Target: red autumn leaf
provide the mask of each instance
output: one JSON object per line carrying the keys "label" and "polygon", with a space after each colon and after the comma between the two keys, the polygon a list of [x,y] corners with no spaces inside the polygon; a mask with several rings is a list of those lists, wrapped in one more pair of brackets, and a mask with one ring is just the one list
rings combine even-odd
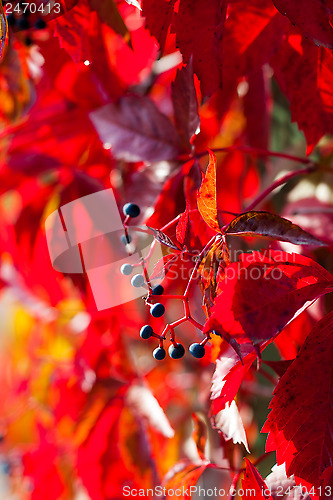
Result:
{"label": "red autumn leaf", "polygon": [[[188,498],[194,498],[198,496],[198,491],[202,492],[207,485],[218,485],[228,493],[231,483],[231,476],[229,471],[220,469],[214,464],[212,464],[207,461],[190,462],[187,460],[183,460],[182,462],[178,462],[166,475],[163,482],[163,486],[168,494],[166,499],[177,498],[181,500],[185,500]],[[198,489],[200,485],[201,490]]]}
{"label": "red autumn leaf", "polygon": [[198,208],[202,216],[205,221],[211,228],[217,232],[220,232],[220,227],[218,219],[218,214],[216,196],[216,158],[213,152],[209,151],[209,156],[210,160],[204,177],[201,184],[198,194],[197,199]]}
{"label": "red autumn leaf", "polygon": [[243,500],[247,500],[252,497],[253,499],[253,493],[255,492],[254,498],[259,500],[272,500],[272,498],[265,482],[257,470],[254,466],[250,461],[246,459],[246,468],[242,482],[242,489],[245,493],[241,496]]}
{"label": "red autumn leaf", "polygon": [[259,68],[249,73],[248,78],[248,90],[244,98],[244,112],[246,119],[246,133],[249,145],[263,149],[268,149],[269,139],[270,118],[269,99],[267,84],[267,75],[263,68]]}
{"label": "red autumn leaf", "polygon": [[228,6],[228,15],[225,24],[221,44],[222,74],[222,105],[224,110],[225,102],[229,103],[232,95],[236,93],[236,89],[238,81],[241,77],[253,74],[253,70],[257,70],[270,61],[271,57],[279,47],[282,41],[285,27],[288,22],[276,9],[270,0],[242,0],[235,2],[230,2]]}
{"label": "red autumn leaf", "polygon": [[180,50],[186,63],[187,63],[193,55],[193,69],[200,81],[202,96],[207,97],[214,93],[221,85],[221,62],[219,46],[219,41],[222,35],[224,22],[226,14],[227,1],[212,0],[208,3],[204,0],[181,0],[175,22],[176,38],[176,43]]}
{"label": "red autumn leaf", "polygon": [[211,317],[206,321],[204,332],[215,330],[229,342],[231,338],[241,342],[250,342],[257,345],[277,335],[294,316],[297,312],[320,296],[333,290],[333,276],[314,261],[304,256],[277,251],[267,251],[240,255],[240,262],[229,265],[225,270],[225,278],[219,284],[220,289],[211,312]]}
{"label": "red autumn leaf", "polygon": [[172,17],[176,0],[143,0],[142,5],[142,14],[146,19],[146,26],[159,43],[161,51],[163,51],[167,34],[168,32]]}
{"label": "red autumn leaf", "polygon": [[182,245],[184,244],[185,240],[188,235],[189,229],[189,210],[188,206],[186,206],[186,210],[181,215],[178,222],[176,229],[176,233],[177,241]]}
{"label": "red autumn leaf", "polygon": [[292,0],[273,0],[273,2],[276,7],[281,13],[289,18],[292,24],[297,26],[302,32],[306,38],[311,38],[314,43],[318,45],[322,45],[330,49],[333,49],[333,30],[330,17],[333,12],[333,6],[332,2],[324,2],[321,0],[307,0],[303,2],[301,10]]}
{"label": "red autumn leaf", "polygon": [[303,485],[310,484],[316,487],[328,485],[332,486],[333,473],[332,458],[332,435],[333,407],[332,390],[333,320],[333,311],[327,315],[315,326],[302,347],[298,356],[280,380],[274,392],[274,396],[270,404],[271,411],[263,428],[262,432],[269,432],[266,445],[266,451],[276,450],[278,464],[285,462],[287,475],[294,474],[297,482],[301,481]]}
{"label": "red autumn leaf", "polygon": [[260,236],[271,239],[290,242],[291,243],[301,245],[310,245],[323,246],[325,244],[310,234],[288,220],[283,218],[278,215],[262,211],[249,211],[235,218],[228,226],[225,232],[227,234],[249,236]]}
{"label": "red autumn leaf", "polygon": [[283,330],[274,340],[274,342],[278,349],[283,359],[293,359],[297,356],[299,349],[303,344],[306,338],[316,323],[316,319],[311,316],[307,310],[305,310],[286,326]]}
{"label": "red autumn leaf", "polygon": [[250,452],[248,446],[247,439],[243,423],[235,400],[230,403],[226,403],[225,408],[221,410],[217,414],[214,419],[214,427],[221,431],[226,441],[231,440],[235,443],[243,444],[248,452]]}
{"label": "red autumn leaf", "polygon": [[299,129],[304,132],[308,146],[308,152],[310,152],[322,136],[333,131],[333,95],[331,83],[333,75],[333,55],[331,51],[323,47],[316,47],[311,41],[303,39],[300,35],[292,32],[283,41],[271,61],[275,77],[282,90],[290,101],[290,108],[293,121],[297,122]]}
{"label": "red autumn leaf", "polygon": [[[163,483],[163,487],[165,487],[166,491],[179,489],[181,493],[182,493],[183,489],[189,491],[189,488],[194,487],[202,473],[207,469],[208,463],[203,461],[196,463],[192,463],[184,460],[183,462],[178,463],[170,470],[168,472],[164,479]],[[178,497],[179,499],[185,499],[188,494],[181,494]],[[166,498],[170,498],[169,496]]]}
{"label": "red autumn leaf", "polygon": [[92,10],[96,11],[100,19],[100,21],[106,23],[109,27],[123,38],[125,42],[131,45],[131,39],[130,34],[114,0],[89,0],[89,3]]}
{"label": "red autumn leaf", "polygon": [[212,378],[211,397],[212,402],[211,407],[213,415],[216,415],[225,408],[226,404],[233,401],[237,393],[243,379],[256,357],[251,344],[244,344],[239,345],[242,363],[239,356],[231,346],[225,346],[216,361],[216,368]]}
{"label": "red autumn leaf", "polygon": [[97,110],[90,113],[90,117],[103,143],[110,143],[112,153],[115,157],[130,161],[149,161],[168,160],[177,158],[180,152],[179,137],[177,133],[169,119],[157,109],[152,100],[146,97],[127,96],[120,99],[117,104],[110,103]]}
{"label": "red autumn leaf", "polygon": [[183,139],[185,145],[188,146],[194,134],[198,133],[200,125],[200,120],[198,112],[198,103],[194,84],[192,58],[187,65],[187,66],[177,70],[175,81],[172,84],[172,97],[175,121],[178,132]]}
{"label": "red autumn leaf", "polygon": [[40,500],[43,498],[48,498],[51,500],[57,500],[65,495],[69,494],[68,488],[66,487],[65,476],[60,466],[61,456],[61,451],[54,444],[49,442],[43,437],[38,446],[34,449],[25,453],[23,456],[24,475],[30,479],[33,487],[31,495],[31,500]]}

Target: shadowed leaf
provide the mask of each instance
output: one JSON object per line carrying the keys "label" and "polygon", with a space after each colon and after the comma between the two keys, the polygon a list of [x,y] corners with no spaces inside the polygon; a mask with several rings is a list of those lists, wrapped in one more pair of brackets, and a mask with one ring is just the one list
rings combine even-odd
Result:
{"label": "shadowed leaf", "polygon": [[150,98],[146,97],[127,96],[120,99],[117,104],[110,103],[90,113],[90,117],[102,141],[110,144],[112,153],[115,157],[129,161],[151,161],[168,160],[176,158],[180,152],[179,141],[178,134],[167,116],[161,113]]}
{"label": "shadowed leaf", "polygon": [[303,485],[309,483],[316,487],[328,485],[332,485],[333,471],[332,461],[333,411],[332,385],[333,381],[332,366],[333,344],[333,311],[327,315],[315,326],[302,347],[297,357],[280,380],[274,392],[274,396],[270,405],[271,411],[263,428],[263,432],[269,432],[266,445],[266,451],[277,450],[277,464],[285,462],[287,475],[295,474],[297,484],[301,479]]}
{"label": "shadowed leaf", "polygon": [[171,248],[177,250],[179,250],[179,247],[175,245],[173,241],[163,232],[160,230],[152,228],[148,226],[147,226],[154,234],[155,237],[158,242]]}
{"label": "shadowed leaf", "polygon": [[249,211],[235,218],[228,226],[226,230],[226,234],[245,236],[260,236],[276,240],[284,241],[300,245],[310,245],[323,246],[326,244],[321,241],[288,220],[277,215],[262,211]]}
{"label": "shadowed leaf", "polygon": [[177,70],[175,81],[172,84],[172,99],[176,126],[185,143],[188,147],[192,137],[198,132],[200,125],[200,120],[198,112],[198,105],[195,87],[194,85],[192,59],[187,66]]}
{"label": "shadowed leaf", "polygon": [[253,499],[253,493],[255,490],[255,498],[258,500],[272,500],[272,496],[268,495],[268,490],[267,486],[265,482],[257,470],[254,466],[250,461],[246,459],[246,468],[243,479],[242,484],[242,489],[244,493],[242,496],[242,500],[247,500],[252,497]]}
{"label": "shadowed leaf", "polygon": [[225,278],[220,282],[215,303],[211,310],[211,316],[205,325],[204,333],[215,330],[229,342],[232,337],[241,343],[250,341],[254,344],[259,344],[272,338],[279,333],[294,316],[320,296],[331,291],[333,287],[333,276],[316,262],[304,256],[277,251],[266,251],[240,255],[240,262],[231,264],[225,268]]}
{"label": "shadowed leaf", "polygon": [[307,38],[311,38],[316,45],[322,45],[330,49],[333,49],[333,29],[330,22],[330,16],[333,12],[333,4],[329,8],[329,3],[321,0],[307,0],[302,3],[302,9],[292,0],[273,0],[274,4],[279,11],[290,19],[291,23],[297,26]]}

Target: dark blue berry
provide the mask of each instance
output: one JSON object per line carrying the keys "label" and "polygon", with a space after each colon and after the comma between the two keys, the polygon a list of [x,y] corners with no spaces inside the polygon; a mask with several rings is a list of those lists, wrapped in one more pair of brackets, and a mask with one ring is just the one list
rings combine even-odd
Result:
{"label": "dark blue berry", "polygon": [[150,312],[152,316],[157,318],[163,316],[164,312],[165,314],[165,309],[164,305],[160,303],[156,303],[151,307]]}
{"label": "dark blue berry", "polygon": [[143,286],[145,282],[143,275],[139,274],[137,274],[132,277],[131,282],[132,286],[138,288]]}
{"label": "dark blue berry", "polygon": [[131,235],[127,234],[126,236],[125,234],[121,236],[121,242],[125,245],[129,244],[130,242],[131,244],[132,239]]}
{"label": "dark blue berry", "polygon": [[155,295],[162,295],[164,291],[164,289],[162,285],[159,285],[155,286],[152,290],[152,294]]}
{"label": "dark blue berry", "polygon": [[157,347],[153,352],[153,357],[157,360],[163,360],[165,358],[166,354],[165,349],[161,347]]}
{"label": "dark blue berry", "polygon": [[148,339],[152,336],[153,332],[153,330],[151,326],[150,325],[146,325],[142,327],[140,331],[140,335],[142,339]]}
{"label": "dark blue berry", "polygon": [[179,359],[183,357],[185,353],[185,349],[184,349],[183,345],[178,343],[176,346],[172,345],[170,345],[169,350],[169,356],[174,359]]}
{"label": "dark blue berry", "polygon": [[124,215],[134,218],[140,215],[140,209],[138,205],[132,203],[128,203],[124,205],[123,210]]}
{"label": "dark blue berry", "polygon": [[121,270],[120,268],[122,274],[128,276],[132,273],[133,269],[133,266],[127,263],[121,266]]}
{"label": "dark blue berry", "polygon": [[35,29],[40,30],[45,29],[46,27],[46,23],[44,19],[40,18],[35,22]]}
{"label": "dark blue berry", "polygon": [[205,354],[205,347],[202,345],[198,343],[194,343],[190,345],[189,350],[190,354],[196,358],[202,358]]}

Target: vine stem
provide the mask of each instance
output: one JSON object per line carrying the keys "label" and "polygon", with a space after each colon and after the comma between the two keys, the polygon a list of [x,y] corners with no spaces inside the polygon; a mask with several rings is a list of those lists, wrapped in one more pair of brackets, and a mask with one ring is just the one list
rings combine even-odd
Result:
{"label": "vine stem", "polygon": [[[255,148],[248,146],[228,146],[230,147],[214,148],[210,150],[216,153],[241,152],[258,156],[272,157],[276,157],[286,159],[307,165],[313,165],[313,160],[292,155],[285,153],[276,152],[264,149],[259,148]],[[208,155],[208,151],[204,151],[204,152],[196,154],[195,157],[199,159],[200,158]]]}
{"label": "vine stem", "polygon": [[248,206],[244,211],[246,212],[252,210],[265,198],[275,189],[281,185],[284,184],[293,178],[298,176],[303,175],[314,172],[317,168],[315,164],[312,164],[305,168],[290,172],[279,179],[269,186],[251,202]]}

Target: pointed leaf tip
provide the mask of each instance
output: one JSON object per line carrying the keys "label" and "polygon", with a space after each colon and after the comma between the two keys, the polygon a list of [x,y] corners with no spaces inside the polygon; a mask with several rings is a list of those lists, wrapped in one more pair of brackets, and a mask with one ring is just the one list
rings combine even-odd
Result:
{"label": "pointed leaf tip", "polygon": [[248,211],[233,219],[226,229],[225,234],[245,236],[259,236],[276,240],[283,241],[299,245],[325,246],[326,244],[287,219],[283,218],[278,215],[263,211]]}

